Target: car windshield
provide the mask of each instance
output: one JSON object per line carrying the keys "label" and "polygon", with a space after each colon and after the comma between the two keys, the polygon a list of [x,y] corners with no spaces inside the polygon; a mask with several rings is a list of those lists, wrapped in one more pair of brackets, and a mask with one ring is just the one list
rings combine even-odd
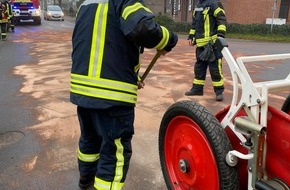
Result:
{"label": "car windshield", "polygon": [[48,6],[47,10],[48,9],[50,11],[61,11],[61,8],[58,6]]}

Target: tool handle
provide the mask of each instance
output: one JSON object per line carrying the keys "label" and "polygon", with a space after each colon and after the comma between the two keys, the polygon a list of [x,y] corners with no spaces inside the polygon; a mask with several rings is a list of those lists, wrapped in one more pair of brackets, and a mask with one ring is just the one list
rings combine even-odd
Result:
{"label": "tool handle", "polygon": [[142,76],[140,82],[143,82],[147,76],[154,65],[159,57],[161,56],[161,51],[157,51],[157,52],[150,63],[146,70]]}

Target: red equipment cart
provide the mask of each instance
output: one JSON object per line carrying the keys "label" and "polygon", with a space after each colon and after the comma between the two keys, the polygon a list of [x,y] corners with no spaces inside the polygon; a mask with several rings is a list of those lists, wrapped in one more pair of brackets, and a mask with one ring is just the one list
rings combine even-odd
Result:
{"label": "red equipment cart", "polygon": [[252,190],[256,189],[261,190],[289,190],[290,180],[290,94],[286,99],[281,110],[273,107],[269,104],[268,97],[269,92],[280,92],[286,90],[290,90],[290,73],[285,79],[272,81],[258,82],[254,83],[243,63],[247,62],[280,60],[289,59],[289,69],[290,67],[290,54],[284,54],[240,57],[235,60],[229,50],[226,41],[220,37],[216,43],[218,48],[222,53],[229,66],[232,75],[233,83],[233,97],[231,105],[228,106],[221,110],[214,116],[203,106],[193,101],[186,100],[175,103],[168,108],[162,119],[159,132],[159,151],[162,170],[168,189],[181,190],[243,190],[245,189]]}

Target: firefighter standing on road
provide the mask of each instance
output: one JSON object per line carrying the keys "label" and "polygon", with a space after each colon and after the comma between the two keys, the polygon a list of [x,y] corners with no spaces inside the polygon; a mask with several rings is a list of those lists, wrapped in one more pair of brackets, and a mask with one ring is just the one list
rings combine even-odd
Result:
{"label": "firefighter standing on road", "polygon": [[4,42],[6,40],[7,34],[7,28],[8,18],[9,16],[7,7],[5,1],[2,1],[1,4],[1,13],[0,17],[1,31],[1,38]]}
{"label": "firefighter standing on road", "polygon": [[10,1],[8,0],[6,0],[6,6],[8,10],[8,20],[7,33],[11,28],[11,32],[14,33],[15,26],[14,23],[14,16],[12,6]]}
{"label": "firefighter standing on road", "polygon": [[214,47],[214,43],[218,37],[225,37],[226,29],[226,19],[225,12],[221,3],[219,0],[199,0],[199,2],[195,9],[193,13],[193,17],[192,28],[189,35],[188,39],[190,45],[196,45],[196,62],[194,66],[194,73],[195,77],[193,81],[193,85],[190,91],[186,92],[185,95],[190,96],[203,95],[203,90],[205,82],[206,76],[207,67],[209,67],[210,74],[212,79],[213,86],[217,101],[222,101],[223,99],[224,84],[222,72],[222,54],[216,51],[216,48]]}
{"label": "firefighter standing on road", "polygon": [[144,82],[138,82],[138,73],[140,66],[139,57],[141,47],[158,49],[164,55],[175,47],[178,39],[176,34],[164,27],[159,25],[153,20],[154,16],[152,12],[144,5],[143,1],[137,0],[86,0],[80,7],[77,16],[72,38],[73,47],[72,60],[70,98],[71,102],[77,105],[77,112],[80,125],[81,135],[79,141],[78,159],[80,176],[79,185],[80,189],[85,189],[94,184],[95,189],[110,190],[118,190],[122,189],[127,173],[132,152],[131,142],[134,132],[134,108],[137,101],[137,89],[144,86]]}

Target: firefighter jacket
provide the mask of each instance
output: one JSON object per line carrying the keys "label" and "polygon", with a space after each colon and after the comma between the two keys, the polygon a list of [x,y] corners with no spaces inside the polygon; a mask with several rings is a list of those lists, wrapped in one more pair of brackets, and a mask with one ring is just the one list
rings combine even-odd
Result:
{"label": "firefighter jacket", "polygon": [[7,8],[8,17],[9,21],[13,16],[13,12],[12,7],[10,2],[6,1],[5,3]]}
{"label": "firefighter jacket", "polygon": [[200,0],[193,12],[193,16],[192,27],[190,31],[188,39],[195,40],[194,43],[196,43],[197,47],[200,47],[206,45],[211,40],[215,41],[218,37],[216,36],[225,37],[227,20],[226,19],[225,12],[221,3],[219,0]]}
{"label": "firefighter jacket", "polygon": [[135,106],[137,99],[137,94],[138,72],[140,67],[139,58],[141,47],[170,51],[177,44],[177,35],[171,32],[164,27],[159,25],[153,21],[154,14],[144,5],[143,0],[86,0],[79,8],[73,33],[72,40],[73,45],[72,60],[70,96],[71,102],[79,106],[89,108],[104,109],[113,106]]}
{"label": "firefighter jacket", "polygon": [[1,4],[1,10],[0,23],[7,23],[8,21],[9,15],[8,8],[5,1],[4,3],[1,2],[0,6]]}

